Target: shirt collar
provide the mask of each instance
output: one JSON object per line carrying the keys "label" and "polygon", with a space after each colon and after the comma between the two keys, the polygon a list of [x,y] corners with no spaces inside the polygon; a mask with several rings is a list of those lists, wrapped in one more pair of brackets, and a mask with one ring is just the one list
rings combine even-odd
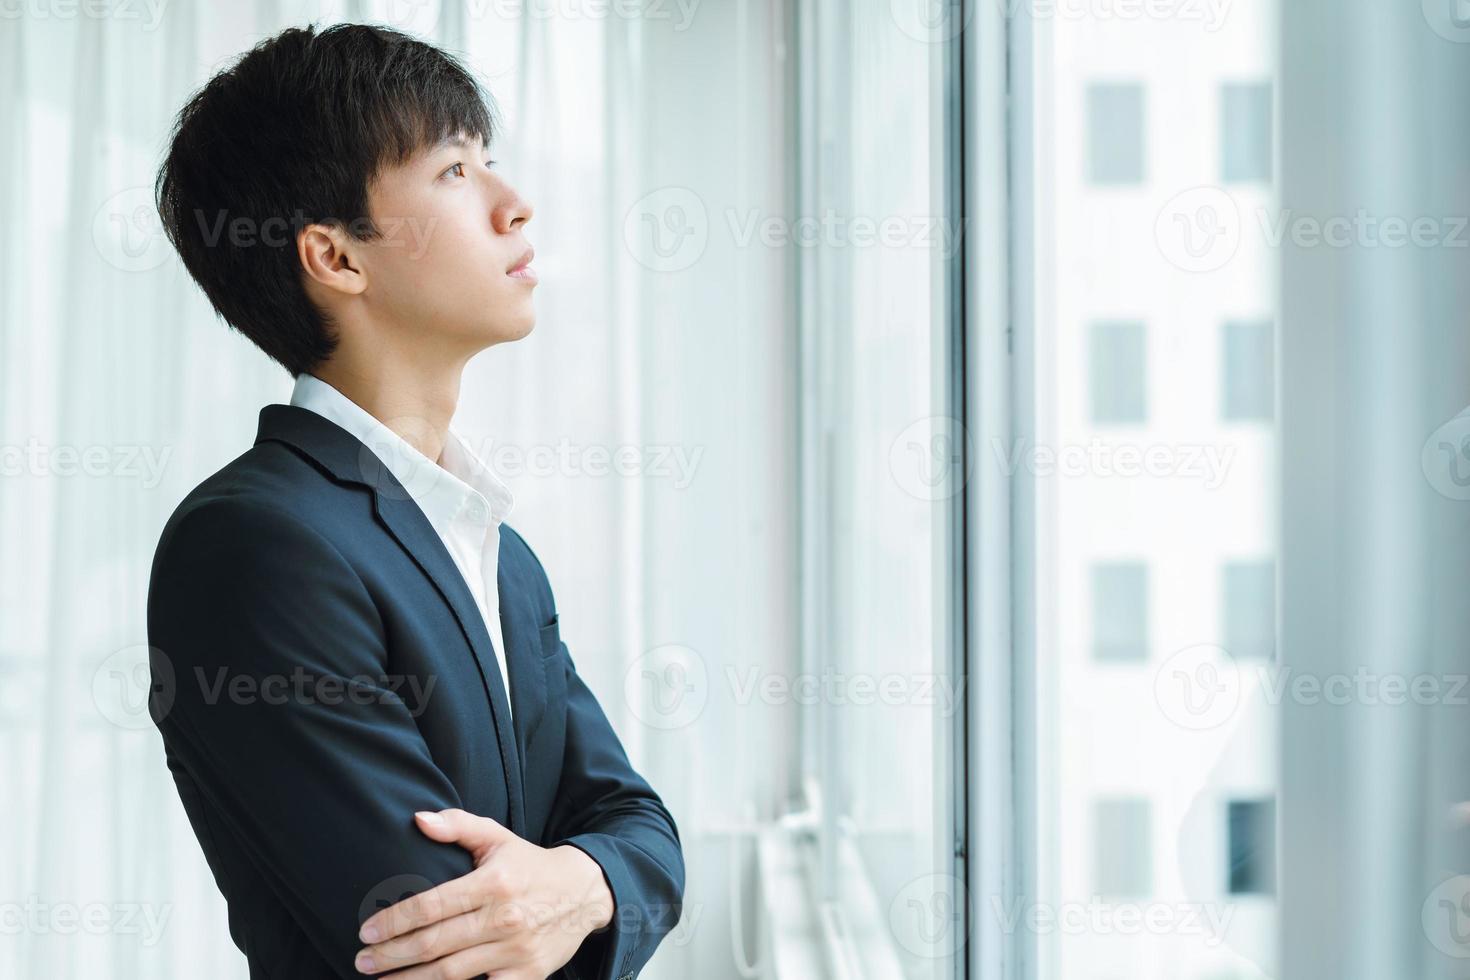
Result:
{"label": "shirt collar", "polygon": [[305,372],[298,375],[289,404],[313,411],[347,431],[372,451],[409,494],[441,536],[457,521],[484,527],[500,524],[509,514],[515,501],[509,489],[475,453],[463,435],[451,424],[439,462],[433,461],[329,383]]}

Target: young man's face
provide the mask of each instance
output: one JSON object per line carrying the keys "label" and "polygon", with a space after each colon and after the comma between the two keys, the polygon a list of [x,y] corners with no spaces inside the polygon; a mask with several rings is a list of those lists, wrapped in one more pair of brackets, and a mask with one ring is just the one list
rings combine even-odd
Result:
{"label": "young man's face", "polygon": [[523,232],[534,210],[502,177],[487,166],[490,157],[479,140],[461,140],[421,152],[406,165],[385,170],[369,188],[369,210],[383,237],[360,249],[376,319],[410,326],[417,338],[475,350],[526,336],[534,326],[533,292],[537,279],[528,264],[530,245]]}

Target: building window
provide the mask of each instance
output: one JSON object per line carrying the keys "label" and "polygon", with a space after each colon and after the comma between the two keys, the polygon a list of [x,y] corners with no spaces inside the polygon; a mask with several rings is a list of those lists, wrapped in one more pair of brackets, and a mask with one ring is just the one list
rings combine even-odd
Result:
{"label": "building window", "polygon": [[1116,899],[1145,897],[1152,892],[1151,816],[1149,800],[1137,797],[1098,798],[1094,804],[1094,820],[1095,890],[1099,896]]}
{"label": "building window", "polygon": [[1272,659],[1275,655],[1275,567],[1272,561],[1239,561],[1224,564],[1222,579],[1223,646],[1231,656],[1255,659]]}
{"label": "building window", "polygon": [[1228,421],[1271,421],[1274,414],[1274,339],[1271,321],[1226,321],[1222,333],[1222,417]]}
{"label": "building window", "polygon": [[1228,802],[1228,891],[1234,895],[1273,895],[1275,891],[1276,863],[1275,858],[1275,799],[1266,800],[1232,801]]}
{"label": "building window", "polygon": [[1143,563],[1101,563],[1092,569],[1093,652],[1095,660],[1105,663],[1146,661],[1149,657],[1148,618],[1148,570]]}
{"label": "building window", "polygon": [[1093,324],[1090,332],[1089,361],[1091,412],[1093,423],[1103,425],[1142,424],[1147,418],[1147,361],[1145,328],[1142,323],[1105,321]]}
{"label": "building window", "polygon": [[1270,182],[1272,172],[1271,105],[1272,93],[1269,83],[1227,83],[1221,89],[1220,138],[1221,144],[1221,174],[1224,182]]}
{"label": "building window", "polygon": [[1142,183],[1145,178],[1145,141],[1144,96],[1142,86],[1135,83],[1098,83],[1089,86],[1087,96],[1089,177],[1092,183],[1100,185],[1125,185]]}

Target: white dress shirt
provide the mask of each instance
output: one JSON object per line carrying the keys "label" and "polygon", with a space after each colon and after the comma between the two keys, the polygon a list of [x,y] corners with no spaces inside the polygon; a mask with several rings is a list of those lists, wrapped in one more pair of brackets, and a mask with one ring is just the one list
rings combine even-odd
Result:
{"label": "white dress shirt", "polygon": [[375,453],[425,514],[461,573],[490,633],[509,702],[510,689],[500,616],[497,579],[500,526],[515,502],[509,488],[474,454],[467,442],[451,424],[439,462],[431,461],[408,442],[331,385],[304,371],[297,379],[289,404],[309,409],[346,430]]}

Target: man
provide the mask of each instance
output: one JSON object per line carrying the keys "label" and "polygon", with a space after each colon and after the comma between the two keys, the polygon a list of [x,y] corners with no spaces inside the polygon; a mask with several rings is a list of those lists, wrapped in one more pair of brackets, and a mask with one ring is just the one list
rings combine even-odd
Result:
{"label": "man", "polygon": [[147,597],[156,720],[180,797],[229,909],[230,932],[257,977],[472,977],[622,980],[635,976],[680,916],[685,871],[676,825],[658,796],[635,770],[561,640],[551,586],[531,548],[503,521],[512,499],[451,425],[465,363],[482,349],[525,336],[534,326],[532,253],[524,232],[533,210],[491,167],[492,116],[485,93],[459,63],[433,47],[385,29],[348,24],[323,31],[292,29],[262,43],[199,91],[182,110],[156,187],[160,216],[185,265],[220,315],[298,379],[290,404],[263,408],[255,445],[190,493],[163,529]]}

